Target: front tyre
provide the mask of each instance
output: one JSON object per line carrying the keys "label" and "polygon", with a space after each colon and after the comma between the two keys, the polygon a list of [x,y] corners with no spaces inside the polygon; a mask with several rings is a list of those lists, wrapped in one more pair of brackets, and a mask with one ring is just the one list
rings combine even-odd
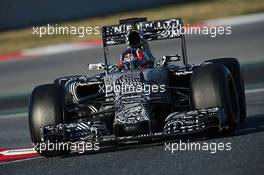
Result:
{"label": "front tyre", "polygon": [[46,85],[41,85],[35,88],[32,93],[30,98],[29,107],[29,123],[30,133],[32,141],[37,147],[35,147],[37,152],[43,156],[55,156],[64,155],[68,153],[70,151],[66,150],[50,150],[46,149],[41,151],[39,146],[44,143],[42,139],[41,127],[43,126],[55,124],[63,123],[63,88],[60,86],[56,84],[44,84]]}
{"label": "front tyre", "polygon": [[228,69],[232,75],[233,78],[237,88],[239,101],[240,111],[240,123],[242,123],[246,118],[246,106],[245,93],[243,75],[240,65],[237,59],[235,58],[220,58],[216,59],[212,59],[205,62],[210,62],[214,64],[219,64],[223,65],[228,68]]}
{"label": "front tyre", "polygon": [[[191,89],[191,97],[192,105],[194,109],[201,109],[205,108],[216,107],[224,109],[226,115],[228,119],[228,124],[229,128],[227,131],[228,134],[232,133],[236,128],[238,124],[240,119],[240,115],[238,99],[237,90],[232,75],[228,69],[224,66],[215,64],[209,64],[200,67],[195,70],[191,77],[190,85]],[[212,133],[213,135],[218,133]]]}

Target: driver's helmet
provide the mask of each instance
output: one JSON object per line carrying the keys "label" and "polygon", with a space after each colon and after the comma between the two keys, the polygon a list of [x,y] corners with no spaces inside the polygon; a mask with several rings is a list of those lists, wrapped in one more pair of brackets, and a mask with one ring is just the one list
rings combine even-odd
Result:
{"label": "driver's helmet", "polygon": [[[154,59],[152,55],[148,49],[148,45],[147,44],[144,40],[141,34],[134,31],[133,31],[131,32],[130,32],[127,39],[127,43],[128,45],[126,49],[122,52],[119,62],[119,70],[128,69],[147,68],[153,67],[154,63]],[[133,38],[133,39],[130,38],[134,37]]]}

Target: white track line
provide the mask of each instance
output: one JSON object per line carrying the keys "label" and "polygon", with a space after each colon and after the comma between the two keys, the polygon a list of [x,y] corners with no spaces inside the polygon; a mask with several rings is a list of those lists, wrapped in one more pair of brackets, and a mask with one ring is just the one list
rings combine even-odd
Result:
{"label": "white track line", "polygon": [[245,93],[248,94],[253,93],[264,92],[264,88],[259,88],[255,89],[251,89],[245,90]]}
{"label": "white track line", "polygon": [[83,50],[96,48],[99,47],[98,44],[90,43],[85,44],[77,43],[63,43],[65,44],[60,44],[52,45],[44,47],[40,47],[36,48],[28,49],[23,50],[22,53],[25,56],[34,56],[51,55],[61,53],[71,52]]}
{"label": "white track line", "polygon": [[264,21],[264,13],[256,13],[258,14],[254,14],[238,16],[223,18],[216,19],[206,20],[204,24],[210,26],[230,26],[243,25],[250,24],[258,22],[260,22]]}
{"label": "white track line", "polygon": [[33,148],[25,148],[23,149],[13,149],[1,151],[0,154],[4,156],[12,156],[21,155],[30,154],[37,153],[37,151]]}
{"label": "white track line", "polygon": [[0,119],[12,118],[19,117],[23,117],[28,115],[28,113],[26,112],[20,112],[22,113],[17,113],[11,114],[13,113],[0,115]]}

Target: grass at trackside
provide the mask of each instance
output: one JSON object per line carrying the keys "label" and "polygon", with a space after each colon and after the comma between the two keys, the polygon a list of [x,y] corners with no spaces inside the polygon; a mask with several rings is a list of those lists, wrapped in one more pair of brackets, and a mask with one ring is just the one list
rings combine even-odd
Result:
{"label": "grass at trackside", "polygon": [[[189,24],[194,23],[205,20],[209,18],[215,18],[247,14],[260,12],[264,11],[264,0],[209,0],[207,1],[186,3],[184,4],[173,4],[160,7],[142,10],[121,13],[108,16],[80,20],[58,24],[60,26],[91,26],[91,27],[107,25],[117,23],[119,19],[124,18],[144,16],[148,17],[148,19],[161,19],[173,17],[182,17],[184,20],[184,22]],[[76,42],[85,40],[98,39],[102,35],[88,35],[87,37],[81,38],[77,36],[69,35],[59,35],[45,36],[40,38],[36,35],[32,35],[32,28],[28,28],[12,31],[0,32],[0,54],[5,53],[12,52],[23,49],[49,45],[54,44],[68,42]]]}

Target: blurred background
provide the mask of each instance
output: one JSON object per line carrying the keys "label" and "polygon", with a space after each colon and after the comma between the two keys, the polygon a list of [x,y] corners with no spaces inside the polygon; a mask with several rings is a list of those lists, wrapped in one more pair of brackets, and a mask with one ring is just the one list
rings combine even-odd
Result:
{"label": "blurred background", "polygon": [[41,37],[37,35],[33,35],[33,31],[32,27],[38,27],[50,25],[55,25],[67,27],[80,27],[88,26],[93,28],[118,23],[118,20],[124,18],[145,16],[150,20],[157,19],[161,19],[179,17],[183,18],[185,24],[195,24],[203,22],[208,19],[212,19],[233,16],[257,13],[263,12],[264,8],[264,4],[263,0],[147,0],[143,1],[137,0],[132,0],[124,1],[120,0],[110,1],[106,0],[88,1],[84,0],[68,1],[59,0],[55,1],[49,0],[43,1],[23,0],[25,1],[7,0],[0,0],[0,53],[8,53],[17,51],[23,49],[42,46],[46,46],[51,44],[75,42],[91,40],[101,38],[100,34],[87,35],[84,37],[79,37],[76,35],[45,35]]}

